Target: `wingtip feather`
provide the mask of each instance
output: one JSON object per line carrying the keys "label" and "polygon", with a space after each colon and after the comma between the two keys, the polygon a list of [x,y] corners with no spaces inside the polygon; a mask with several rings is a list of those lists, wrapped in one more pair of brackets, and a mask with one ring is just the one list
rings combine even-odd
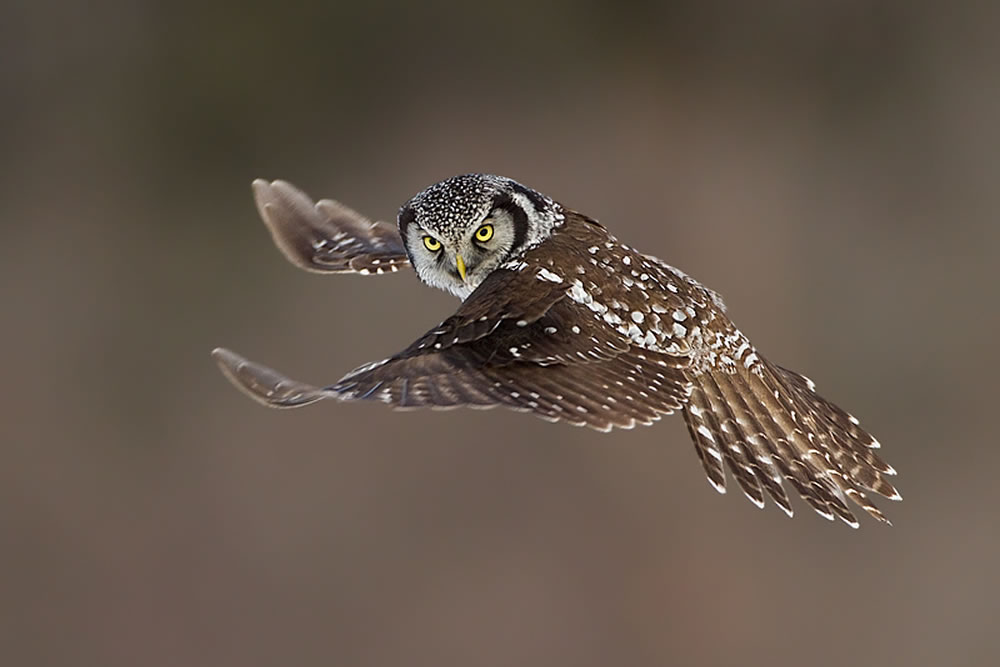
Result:
{"label": "wingtip feather", "polygon": [[293,380],[270,368],[249,360],[234,352],[225,348],[214,348],[211,354],[223,374],[233,385],[252,399],[268,407],[277,408],[288,408],[301,407],[329,397],[330,393],[314,386]]}

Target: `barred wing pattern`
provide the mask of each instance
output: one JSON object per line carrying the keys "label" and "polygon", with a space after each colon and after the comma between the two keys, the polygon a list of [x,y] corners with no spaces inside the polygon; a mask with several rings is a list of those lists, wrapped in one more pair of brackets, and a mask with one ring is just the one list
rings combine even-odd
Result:
{"label": "barred wing pattern", "polygon": [[358,273],[363,275],[393,272],[409,263],[402,240],[395,226],[382,222],[373,222],[339,202],[327,199],[314,203],[309,197],[289,183],[279,180],[271,182],[260,179],[253,182],[254,197],[259,212],[279,249],[295,265],[308,271],[324,273]]}
{"label": "barred wing pattern", "polygon": [[858,425],[855,419],[815,393],[814,386],[804,377],[761,360],[760,369],[754,372],[714,372],[699,375],[683,416],[709,481],[719,492],[726,492],[724,462],[748,499],[763,509],[765,493],[791,517],[792,509],[782,484],[783,478],[822,516],[828,519],[839,518],[853,527],[859,526],[847,502],[852,501],[874,518],[885,523],[890,522],[866,495],[864,490],[871,490],[893,500],[901,500],[900,495],[886,477],[896,472],[873,451],[879,443]]}

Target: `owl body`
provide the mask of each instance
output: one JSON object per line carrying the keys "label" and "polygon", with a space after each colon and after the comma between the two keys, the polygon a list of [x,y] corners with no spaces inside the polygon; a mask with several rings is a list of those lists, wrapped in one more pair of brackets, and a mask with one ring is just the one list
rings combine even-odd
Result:
{"label": "owl body", "polygon": [[384,223],[373,223],[340,204],[326,200],[316,204],[286,183],[255,182],[258,206],[278,246],[297,266],[319,272],[383,273],[410,264],[422,281],[463,298],[457,312],[399,353],[353,370],[335,384],[320,388],[293,380],[221,348],[214,353],[226,375],[255,399],[274,407],[296,407],[324,399],[381,401],[399,408],[505,407],[600,430],[651,423],[680,409],[710,483],[724,493],[727,467],[751,502],[763,508],[767,496],[789,514],[793,512],[783,483],[791,485],[819,514],[858,526],[847,502],[851,501],[882,522],[887,520],[866,495],[869,490],[899,500],[887,478],[896,472],[874,452],[880,446],[850,415],[818,395],[810,379],[768,362],[730,320],[720,296],[676,268],[621,243],[598,222],[512,180],[491,175],[467,174],[430,186],[402,206],[397,231]]}

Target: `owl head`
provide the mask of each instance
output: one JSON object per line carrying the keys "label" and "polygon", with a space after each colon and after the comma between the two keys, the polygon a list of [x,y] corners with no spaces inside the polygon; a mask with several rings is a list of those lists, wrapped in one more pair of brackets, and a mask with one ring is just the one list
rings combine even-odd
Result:
{"label": "owl head", "polygon": [[551,199],[509,178],[484,174],[464,174],[436,183],[417,194],[402,206],[398,218],[399,228],[410,262],[423,282],[465,298],[495,270],[545,240],[563,219],[561,208]]}

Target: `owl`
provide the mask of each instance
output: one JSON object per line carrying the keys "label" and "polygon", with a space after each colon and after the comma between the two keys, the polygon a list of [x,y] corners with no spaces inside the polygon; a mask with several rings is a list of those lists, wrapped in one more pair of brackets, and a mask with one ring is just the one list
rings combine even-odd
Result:
{"label": "owl", "polygon": [[335,200],[314,201],[285,181],[254,181],[256,205],[279,250],[296,266],[319,273],[386,274],[410,266],[424,283],[451,293],[463,300],[455,313],[395,355],[361,366],[331,385],[319,387],[296,381],[220,347],[212,353],[223,372],[238,388],[265,405],[282,408],[300,407],[323,399],[381,401],[397,408],[503,407],[603,431],[649,424],[680,410],[709,482],[722,494],[726,489],[725,467],[750,501],[763,508],[766,496],[791,517],[786,483],[823,517],[858,527],[852,503],[883,523],[889,521],[868,497],[873,492],[895,501],[902,498],[888,479],[896,473],[877,453],[880,445],[853,416],[819,395],[811,379],[769,361],[731,321],[720,296],[677,268],[618,241],[601,223],[507,177],[468,173],[437,183],[416,194],[399,211],[397,227],[368,220]]}

